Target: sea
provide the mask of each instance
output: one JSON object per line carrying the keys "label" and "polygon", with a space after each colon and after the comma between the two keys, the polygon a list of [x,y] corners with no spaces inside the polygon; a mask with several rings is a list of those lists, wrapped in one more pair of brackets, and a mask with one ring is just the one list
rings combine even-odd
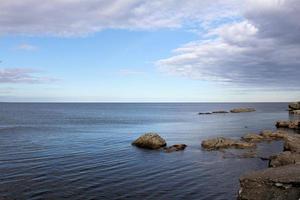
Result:
{"label": "sea", "polygon": [[[275,124],[276,120],[287,120],[295,117],[288,114],[287,109],[288,103],[0,103],[0,200],[22,199],[70,199],[74,200],[93,199],[158,199],[167,200],[171,199],[224,200],[236,199],[239,188],[239,177],[248,172],[267,168],[269,162],[260,158],[275,154],[283,150],[283,145],[281,141],[258,144],[256,151],[258,156],[253,158],[245,158],[234,156],[245,150],[207,151],[201,148],[201,140],[220,136],[237,139],[248,133],[258,133],[263,130],[276,130]],[[159,150],[153,150],[141,149],[131,145],[132,141],[148,131],[157,133],[166,140],[168,145],[179,144],[186,144],[187,148],[183,151],[169,153]],[[207,112],[219,110],[227,110],[241,107],[250,107],[255,108],[257,112],[198,115],[199,112]]]}

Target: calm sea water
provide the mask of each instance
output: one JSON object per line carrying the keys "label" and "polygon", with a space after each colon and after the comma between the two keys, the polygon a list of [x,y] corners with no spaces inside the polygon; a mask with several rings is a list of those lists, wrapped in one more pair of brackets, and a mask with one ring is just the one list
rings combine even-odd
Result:
{"label": "calm sea water", "polygon": [[[202,150],[200,146],[201,140],[216,136],[223,136],[237,138],[248,132],[258,132],[264,129],[275,129],[274,122],[280,119],[290,119],[286,109],[288,103],[262,103],[248,104],[226,103],[145,103],[141,104],[127,103],[0,103],[0,199],[60,199],[64,198],[75,199],[218,199],[235,199],[239,186],[238,177],[245,172],[267,167],[267,162],[256,158],[249,159],[223,158],[223,152],[209,152]],[[183,152],[167,153],[141,149],[131,146],[131,142],[142,134],[151,131],[158,132],[171,145],[177,143],[184,143],[188,145],[187,149]],[[233,114],[197,115],[198,112],[221,110],[228,110],[235,107],[247,107],[255,107],[258,112]],[[258,148],[259,154],[263,156],[282,151],[282,142],[274,142],[269,144],[261,144]]]}

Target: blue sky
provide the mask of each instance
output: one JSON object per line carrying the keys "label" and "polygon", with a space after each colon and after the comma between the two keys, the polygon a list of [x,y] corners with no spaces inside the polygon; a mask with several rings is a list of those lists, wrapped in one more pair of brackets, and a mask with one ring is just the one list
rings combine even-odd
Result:
{"label": "blue sky", "polygon": [[[0,2],[0,11],[4,11],[4,20],[0,22],[0,101],[56,101],[127,102],[198,101],[202,102],[253,101],[292,101],[300,98],[298,77],[300,46],[295,40],[299,35],[299,22],[293,21],[294,32],[287,34],[275,28],[269,33],[263,30],[281,15],[285,14],[290,5],[295,2],[286,0],[279,3],[275,0],[266,0],[265,5],[253,1],[249,3],[254,9],[244,10],[244,4],[238,4],[234,1],[202,1],[200,7],[192,6],[200,3],[196,0],[189,3],[182,1],[170,1],[166,3],[157,0],[155,5],[145,1],[116,1],[111,5],[108,1],[94,0],[92,7],[85,1],[75,1],[71,3],[65,0],[44,2],[50,9],[44,10],[45,14],[50,13],[48,18],[38,20],[44,7],[33,8],[27,4],[39,3],[34,0],[27,0],[23,3],[5,0]],[[256,12],[257,8],[269,11],[275,16],[264,15]],[[84,6],[97,14],[88,16]],[[73,12],[66,13],[58,11],[71,7]],[[287,21],[281,21],[282,26],[286,27]],[[291,18],[298,13],[290,11]],[[280,12],[278,7],[287,9]],[[159,11],[157,6],[164,7]],[[107,13],[104,18],[102,13]],[[23,12],[17,12],[21,8]]]}

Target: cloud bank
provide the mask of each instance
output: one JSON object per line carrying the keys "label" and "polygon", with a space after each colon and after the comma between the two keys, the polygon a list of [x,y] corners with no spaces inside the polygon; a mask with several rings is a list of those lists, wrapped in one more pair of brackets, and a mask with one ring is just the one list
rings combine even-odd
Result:
{"label": "cloud bank", "polygon": [[38,75],[39,71],[33,69],[23,68],[2,68],[4,69],[0,69],[0,83],[21,83],[30,84],[45,83],[54,82],[58,80],[56,79],[47,77],[43,77]]}
{"label": "cloud bank", "polygon": [[231,17],[237,14],[232,11],[232,7],[235,7],[239,4],[234,0],[229,0],[225,1],[221,0],[188,0],[126,0],[90,0],[86,1],[80,0],[19,0],[0,0],[0,34],[14,34],[37,35],[66,36],[79,36],[111,28],[118,29],[140,29],[145,30],[163,28],[178,28],[184,25],[199,24],[205,25],[211,21],[226,17]]}
{"label": "cloud bank", "polygon": [[296,0],[251,0],[245,5],[243,15],[244,19],[239,22],[222,25],[209,31],[206,36],[206,40],[196,41],[184,45],[174,50],[173,56],[160,60],[156,63],[162,71],[172,74],[202,80],[215,81],[242,86],[277,87],[300,87],[300,5],[300,1]]}

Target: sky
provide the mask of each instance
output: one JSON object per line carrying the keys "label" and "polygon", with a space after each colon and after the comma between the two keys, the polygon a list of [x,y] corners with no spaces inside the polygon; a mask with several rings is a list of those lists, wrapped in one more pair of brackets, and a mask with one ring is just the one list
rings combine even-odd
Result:
{"label": "sky", "polygon": [[294,0],[135,0],[0,0],[0,101],[5,102],[277,102],[300,101],[300,0]]}

